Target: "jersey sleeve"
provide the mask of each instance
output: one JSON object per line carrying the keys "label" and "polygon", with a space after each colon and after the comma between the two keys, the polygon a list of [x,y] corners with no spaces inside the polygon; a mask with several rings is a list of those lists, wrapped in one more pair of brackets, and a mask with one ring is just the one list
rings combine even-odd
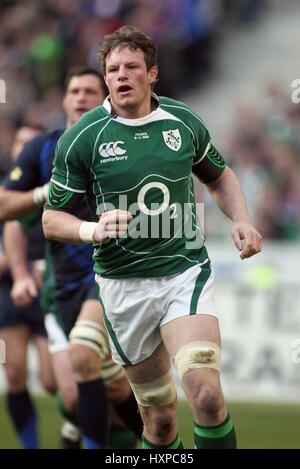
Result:
{"label": "jersey sleeve", "polygon": [[193,162],[192,171],[203,183],[207,184],[216,180],[223,172],[226,167],[225,161],[223,158],[212,144],[210,135],[204,123],[197,115],[193,113],[192,122],[193,120],[192,127],[194,133],[195,155]]}
{"label": "jersey sleeve", "polygon": [[220,177],[226,167],[225,161],[223,158],[211,143],[210,144],[208,150],[202,158],[197,162],[193,164],[192,171],[203,183],[207,184],[211,183]]}
{"label": "jersey sleeve", "polygon": [[89,163],[90,159],[89,154],[89,145],[84,137],[72,127],[61,138],[58,142],[56,149],[52,173],[51,182],[60,187],[72,192],[79,193],[85,193],[88,185],[89,177]]}
{"label": "jersey sleeve", "polygon": [[55,182],[51,180],[50,186],[48,192],[48,197],[45,205],[43,210],[49,210],[49,209],[65,211],[70,213],[77,214],[79,205],[81,204],[82,200],[85,196],[83,192],[75,192],[68,189],[59,185]]}
{"label": "jersey sleeve", "polygon": [[39,155],[42,147],[43,141],[40,137],[36,137],[25,145],[23,149],[10,172],[3,182],[3,186],[11,190],[27,191],[32,189],[39,185],[40,176],[39,159]]}

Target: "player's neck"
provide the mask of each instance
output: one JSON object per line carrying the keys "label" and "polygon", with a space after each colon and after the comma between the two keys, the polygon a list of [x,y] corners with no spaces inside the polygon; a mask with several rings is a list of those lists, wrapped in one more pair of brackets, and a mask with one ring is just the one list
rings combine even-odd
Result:
{"label": "player's neck", "polygon": [[156,100],[151,97],[150,101],[145,102],[144,105],[138,108],[134,107],[130,108],[131,107],[124,108],[117,106],[113,103],[111,99],[110,100],[111,110],[111,114],[117,117],[117,116],[126,119],[138,119],[144,117],[148,115],[154,110],[156,109],[158,102],[157,104]]}

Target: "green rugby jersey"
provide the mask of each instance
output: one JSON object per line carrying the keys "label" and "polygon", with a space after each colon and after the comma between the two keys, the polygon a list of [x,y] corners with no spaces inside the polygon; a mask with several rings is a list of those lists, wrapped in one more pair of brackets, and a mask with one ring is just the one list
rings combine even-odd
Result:
{"label": "green rugby jersey", "polygon": [[211,145],[209,133],[200,118],[181,102],[153,95],[157,103],[156,109],[146,116],[138,119],[125,119],[112,114],[109,101],[87,113],[62,136],[58,143],[52,176],[52,184],[47,208],[67,210],[71,193],[86,194],[93,220],[97,222],[102,211],[119,208],[130,211],[133,215],[126,237],[114,239],[105,244],[95,246],[93,258],[96,272],[107,278],[150,277],[170,275],[181,272],[194,265],[207,261],[207,254],[196,211],[192,175],[193,168],[197,167],[197,174],[205,182],[210,182],[221,174],[225,167],[225,162]]}

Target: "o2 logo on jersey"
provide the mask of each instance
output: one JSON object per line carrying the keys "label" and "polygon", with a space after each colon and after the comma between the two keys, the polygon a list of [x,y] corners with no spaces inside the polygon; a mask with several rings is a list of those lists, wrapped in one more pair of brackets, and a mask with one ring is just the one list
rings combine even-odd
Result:
{"label": "o2 logo on jersey", "polygon": [[181,147],[182,143],[182,141],[180,133],[178,129],[172,129],[174,130],[162,131],[162,132],[165,144],[172,150],[177,152]]}
{"label": "o2 logo on jersey", "polygon": [[[153,182],[147,184],[142,187],[138,194],[137,201],[140,210],[147,215],[152,216],[156,216],[162,214],[169,206],[170,198],[170,194],[169,190],[166,185],[160,182]],[[161,204],[158,208],[152,209],[148,208],[145,203],[145,199],[146,193],[150,190],[155,188],[161,190],[163,196],[163,200]],[[172,204],[170,207],[171,211],[171,215],[170,218],[177,218],[176,209],[176,204]]]}
{"label": "o2 logo on jersey", "polygon": [[124,155],[127,151],[120,147],[120,145],[124,145],[124,141],[118,141],[114,142],[102,143],[99,148],[99,154],[104,158],[120,156]]}

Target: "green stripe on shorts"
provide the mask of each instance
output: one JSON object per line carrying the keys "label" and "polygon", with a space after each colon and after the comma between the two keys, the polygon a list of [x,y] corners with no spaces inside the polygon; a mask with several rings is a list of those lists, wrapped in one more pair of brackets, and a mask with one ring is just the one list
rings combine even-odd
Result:
{"label": "green stripe on shorts", "polygon": [[194,289],[191,300],[190,307],[190,315],[193,315],[197,313],[197,306],[199,298],[207,281],[211,274],[211,270],[210,263],[209,261],[208,263],[201,267],[201,271],[198,276],[196,280]]}

